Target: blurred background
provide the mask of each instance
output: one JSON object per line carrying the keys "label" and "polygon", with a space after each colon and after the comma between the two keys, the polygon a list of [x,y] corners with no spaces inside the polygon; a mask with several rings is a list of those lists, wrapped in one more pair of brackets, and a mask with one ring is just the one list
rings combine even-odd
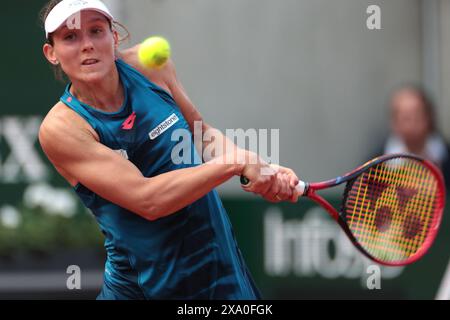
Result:
{"label": "blurred background", "polygon": [[[240,128],[279,129],[279,162],[294,169],[305,180],[324,180],[343,173],[385,151],[390,138],[394,137],[400,151],[410,146],[407,139],[423,120],[425,124],[432,118],[422,107],[424,101],[417,93],[402,101],[390,99],[393,92],[404,84],[414,84],[425,89],[434,107],[435,130],[424,130],[420,153],[426,156],[439,152],[438,165],[447,171],[448,149],[445,142],[450,136],[450,0],[280,0],[106,0],[117,21],[125,25],[132,36],[123,48],[137,44],[151,35],[162,35],[170,41],[178,75],[192,100],[210,124],[222,130]],[[0,79],[0,208],[0,298],[51,299],[95,298],[101,286],[104,260],[103,237],[90,213],[84,209],[76,195],[47,161],[37,141],[37,133],[42,119],[62,94],[64,85],[56,81],[41,51],[45,36],[37,14],[46,1],[15,0],[2,4],[0,24],[3,34],[3,49],[0,53],[3,73]],[[236,179],[220,187],[222,198],[232,220],[237,238],[250,269],[265,298],[282,299],[317,298],[422,299],[449,298],[450,286],[445,276],[450,256],[450,222],[446,211],[439,235],[429,254],[416,264],[403,268],[382,268],[381,290],[368,290],[367,285],[369,262],[356,252],[325,212],[306,200],[293,204],[272,205],[242,192]],[[72,265],[79,266],[81,271],[81,290],[69,290],[66,285],[68,277],[67,268]],[[381,29],[369,30],[367,23],[373,14],[366,11],[371,4],[381,9]],[[329,191],[327,198],[339,207],[340,194]],[[406,130],[396,128],[404,118]],[[406,111],[403,119],[396,107]]]}

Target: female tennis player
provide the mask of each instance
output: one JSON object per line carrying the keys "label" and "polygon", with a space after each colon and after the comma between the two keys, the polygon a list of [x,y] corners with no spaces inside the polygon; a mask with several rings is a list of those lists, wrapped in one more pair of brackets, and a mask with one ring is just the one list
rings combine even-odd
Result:
{"label": "female tennis player", "polygon": [[[170,139],[176,129],[193,130],[195,121],[202,121],[202,117],[189,99],[177,78],[173,62],[169,61],[162,69],[148,70],[139,65],[137,57],[138,46],[118,52],[118,35],[113,17],[107,7],[99,0],[65,0],[48,2],[43,12],[46,41],[43,47],[44,55],[52,65],[61,69],[70,81],[58,103],[52,107],[41,126],[39,136],[42,148],[59,173],[72,185],[84,204],[93,212],[105,237],[107,256],[103,287],[98,299],[258,299],[259,295],[236,243],[228,217],[214,188],[235,176],[245,175],[252,183],[243,190],[259,194],[269,201],[296,200],[294,188],[299,180],[291,170],[282,167],[276,172],[262,175],[261,170],[271,168],[255,154],[234,146],[203,164],[176,164],[170,156],[177,142]],[[231,144],[221,135],[216,139],[218,144]],[[214,129],[203,121],[203,132]],[[195,147],[191,144],[192,154],[196,155]]]}

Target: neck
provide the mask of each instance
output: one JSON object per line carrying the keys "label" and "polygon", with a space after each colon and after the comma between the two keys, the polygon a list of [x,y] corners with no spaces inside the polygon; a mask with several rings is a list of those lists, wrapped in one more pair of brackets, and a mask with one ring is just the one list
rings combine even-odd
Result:
{"label": "neck", "polygon": [[422,155],[425,153],[425,147],[426,141],[425,139],[421,141],[416,141],[408,143],[406,143],[406,145],[409,151],[415,154]]}
{"label": "neck", "polygon": [[121,108],[124,98],[124,93],[123,86],[121,85],[117,68],[113,68],[112,73],[99,81],[91,82],[73,80],[70,92],[80,101],[96,109],[107,112],[116,112]]}

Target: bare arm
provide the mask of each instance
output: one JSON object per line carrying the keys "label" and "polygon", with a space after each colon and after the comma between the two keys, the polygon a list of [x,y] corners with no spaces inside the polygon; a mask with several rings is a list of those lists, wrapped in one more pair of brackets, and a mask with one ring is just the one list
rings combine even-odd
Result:
{"label": "bare arm", "polygon": [[233,176],[241,174],[242,166],[234,165],[203,165],[193,168],[177,170],[151,178],[144,177],[138,169],[130,162],[112,150],[98,142],[86,122],[71,110],[61,105],[55,112],[49,114],[40,128],[39,139],[43,149],[50,160],[60,172],[62,171],[100,196],[149,220],[154,220],[171,214],[200,198]]}

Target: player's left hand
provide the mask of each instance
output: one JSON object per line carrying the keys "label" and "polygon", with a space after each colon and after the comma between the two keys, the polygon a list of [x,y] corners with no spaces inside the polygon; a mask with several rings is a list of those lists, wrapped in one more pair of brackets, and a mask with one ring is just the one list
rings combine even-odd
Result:
{"label": "player's left hand", "polygon": [[274,179],[272,184],[269,190],[264,194],[262,194],[263,198],[268,201],[276,203],[283,201],[289,201],[293,203],[297,202],[299,195],[295,187],[298,183],[299,179],[295,173],[292,169],[277,165],[271,163],[271,167],[276,173],[276,179]]}

